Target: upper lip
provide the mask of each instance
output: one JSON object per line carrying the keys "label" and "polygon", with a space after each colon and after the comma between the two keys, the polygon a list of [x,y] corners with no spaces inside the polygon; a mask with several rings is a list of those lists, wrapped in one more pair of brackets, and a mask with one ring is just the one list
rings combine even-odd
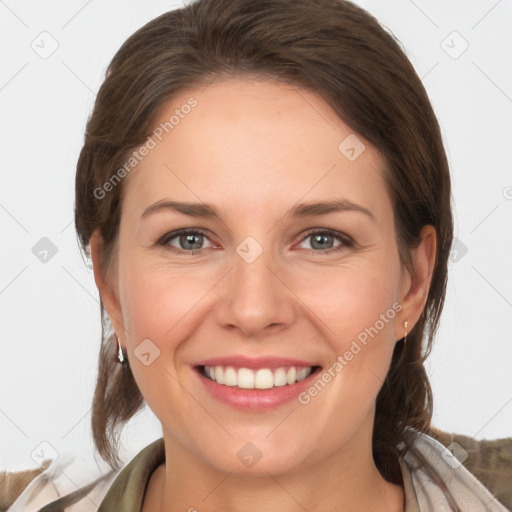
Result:
{"label": "upper lip", "polygon": [[307,362],[296,359],[271,356],[255,357],[253,358],[245,356],[229,356],[223,357],[221,356],[203,360],[198,362],[193,366],[230,366],[240,368],[272,368],[289,367],[293,366],[298,367],[308,367],[321,366],[314,362]]}

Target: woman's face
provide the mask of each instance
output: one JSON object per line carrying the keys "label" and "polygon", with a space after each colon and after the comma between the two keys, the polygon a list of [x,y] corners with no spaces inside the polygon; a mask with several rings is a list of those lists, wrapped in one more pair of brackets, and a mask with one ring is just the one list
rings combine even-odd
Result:
{"label": "woman's face", "polygon": [[[103,300],[128,356],[133,374],[145,400],[161,422],[166,442],[206,465],[225,472],[280,473],[317,463],[342,452],[352,466],[370,451],[376,396],[386,376],[395,342],[404,335],[403,321],[409,320],[409,331],[421,312],[421,304],[412,303],[412,282],[399,261],[391,200],[386,188],[384,162],[376,149],[345,125],[321,98],[310,92],[274,82],[233,78],[190,90],[174,98],[161,113],[151,147],[124,182],[124,199],[110,287],[100,283]],[[166,205],[170,201],[189,204],[188,214]],[[216,383],[203,375],[205,365],[210,367]],[[308,373],[313,366],[314,373],[295,384],[296,378]],[[338,207],[310,206],[316,203],[337,203]]]}

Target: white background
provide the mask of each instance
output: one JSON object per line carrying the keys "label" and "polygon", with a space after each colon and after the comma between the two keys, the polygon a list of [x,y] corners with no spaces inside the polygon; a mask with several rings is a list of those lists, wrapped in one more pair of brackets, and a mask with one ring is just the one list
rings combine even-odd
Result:
{"label": "white background", "polygon": [[[86,120],[108,63],[123,41],[141,25],[182,2],[109,0],[70,1],[0,0],[0,138],[2,145],[0,164],[0,355],[0,470],[37,467],[30,453],[44,440],[58,451],[90,449],[90,413],[100,335],[99,304],[91,270],[86,266],[79,252],[73,224],[74,174]],[[512,436],[512,270],[511,212],[512,208],[512,75],[510,52],[512,45],[512,4],[509,0],[451,1],[401,0],[385,1],[358,1],[392,31],[402,43],[426,87],[441,124],[452,171],[456,234],[461,250],[450,265],[449,290],[438,339],[428,364],[435,395],[435,426],[479,438]],[[157,421],[148,409],[125,431],[126,458],[161,435]],[[50,239],[58,252],[44,264],[31,251],[43,236]],[[30,45],[40,44],[44,36],[47,50],[55,39],[58,49],[45,60]]]}

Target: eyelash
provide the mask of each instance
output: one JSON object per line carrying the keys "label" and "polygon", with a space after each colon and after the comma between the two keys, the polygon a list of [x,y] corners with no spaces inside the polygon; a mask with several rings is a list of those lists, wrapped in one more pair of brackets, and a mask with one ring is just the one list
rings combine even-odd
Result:
{"label": "eyelash", "polygon": [[[301,242],[314,235],[328,235],[338,239],[341,243],[341,245],[326,250],[310,249],[306,249],[306,251],[318,254],[329,254],[347,248],[352,248],[355,244],[354,240],[349,236],[344,233],[328,229],[318,229],[314,228],[307,231],[300,242]],[[179,254],[195,255],[200,253],[203,249],[193,251],[189,251],[170,246],[167,246],[171,240],[185,234],[200,234],[208,238],[206,231],[199,228],[193,229],[184,229],[175,231],[167,234],[157,241],[157,245],[169,247],[169,249]]]}

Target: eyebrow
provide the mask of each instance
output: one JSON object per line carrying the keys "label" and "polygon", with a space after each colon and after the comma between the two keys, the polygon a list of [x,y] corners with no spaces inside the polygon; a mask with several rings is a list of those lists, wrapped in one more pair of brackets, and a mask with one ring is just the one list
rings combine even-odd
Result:
{"label": "eyebrow", "polygon": [[[331,200],[322,202],[301,203],[294,205],[291,209],[286,212],[285,217],[300,218],[325,215],[336,212],[345,211],[354,211],[362,213],[368,216],[372,221],[376,221],[374,214],[368,209],[349,200]],[[153,204],[144,210],[141,216],[143,218],[155,213],[169,210],[184,214],[192,217],[205,218],[215,218],[222,221],[220,213],[213,205],[205,203],[197,203],[173,201],[163,199]]]}

